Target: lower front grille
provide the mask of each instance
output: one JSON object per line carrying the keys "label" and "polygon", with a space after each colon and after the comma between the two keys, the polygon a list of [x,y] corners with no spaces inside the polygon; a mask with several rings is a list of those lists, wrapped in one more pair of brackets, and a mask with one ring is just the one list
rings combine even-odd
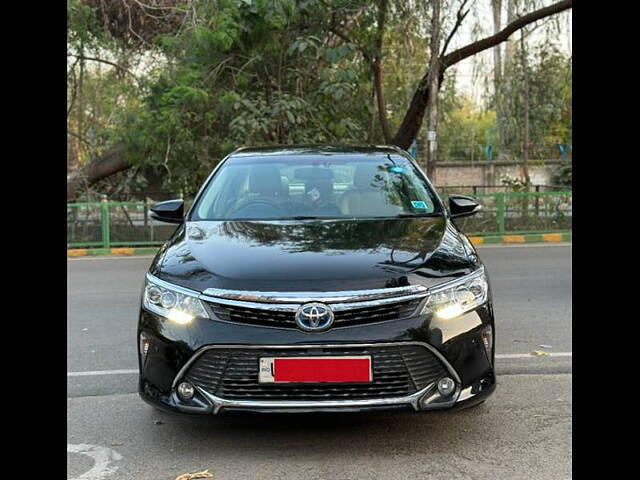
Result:
{"label": "lower front grille", "polygon": [[[230,400],[288,400],[292,401],[358,399],[376,399],[408,396],[422,389],[447,373],[445,368],[439,359],[429,350],[421,345],[387,345],[389,346],[301,348],[288,349],[278,348],[215,348],[207,350],[199,356],[185,374],[185,379],[215,396]],[[324,356],[322,355],[370,355],[372,359],[373,382],[357,384],[318,383],[312,384],[259,384],[258,379],[259,357],[266,357]]]}

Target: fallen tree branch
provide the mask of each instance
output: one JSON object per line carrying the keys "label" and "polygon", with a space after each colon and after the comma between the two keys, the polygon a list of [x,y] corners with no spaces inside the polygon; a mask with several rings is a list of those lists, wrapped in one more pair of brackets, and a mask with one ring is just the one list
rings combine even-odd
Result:
{"label": "fallen tree branch", "polygon": [[67,201],[74,201],[77,197],[82,186],[91,186],[100,180],[118,172],[123,171],[131,167],[131,163],[127,160],[123,154],[124,152],[122,148],[114,148],[109,150],[82,168],[70,174],[67,179]]}

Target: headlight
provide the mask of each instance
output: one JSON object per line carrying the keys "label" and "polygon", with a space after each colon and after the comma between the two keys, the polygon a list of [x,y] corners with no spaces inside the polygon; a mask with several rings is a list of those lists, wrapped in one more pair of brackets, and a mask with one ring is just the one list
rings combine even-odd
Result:
{"label": "headlight", "polygon": [[159,315],[167,318],[171,321],[178,324],[183,325],[190,323],[195,317],[209,318],[204,306],[197,296],[187,293],[179,287],[170,287],[166,282],[154,281],[153,277],[147,274],[143,295],[143,306],[147,309]]}
{"label": "headlight", "polygon": [[454,318],[474,309],[486,302],[488,295],[488,286],[483,266],[479,270],[454,281],[430,289],[430,294],[420,314],[432,314],[441,319],[446,320]]}

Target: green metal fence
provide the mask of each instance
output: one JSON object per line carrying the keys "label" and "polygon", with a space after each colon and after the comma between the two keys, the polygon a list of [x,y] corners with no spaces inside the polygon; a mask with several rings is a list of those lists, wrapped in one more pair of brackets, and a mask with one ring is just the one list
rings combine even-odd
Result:
{"label": "green metal fence", "polygon": [[[457,225],[467,234],[476,236],[491,235],[569,232],[572,227],[572,192],[568,191],[560,192],[523,192],[491,193],[472,195],[482,206],[482,211],[475,215],[462,218],[456,221]],[[444,201],[449,195],[442,195]]]}
{"label": "green metal fence", "polygon": [[105,248],[124,246],[149,246],[160,245],[170,237],[177,226],[155,221],[151,218],[149,209],[152,204],[141,202],[84,202],[84,203],[67,203],[67,228],[68,248],[100,247]]}
{"label": "green metal fence", "polygon": [[[175,230],[175,225],[155,221],[151,218],[149,210],[152,204],[144,202],[103,202],[67,203],[67,228],[68,248],[87,248],[96,247],[105,248],[129,246],[151,246],[160,245],[166,241]],[[492,193],[472,195],[483,205],[482,211],[473,216],[455,220],[459,227],[469,235],[491,235],[565,232],[571,231],[572,207],[572,194],[569,190],[562,192],[524,192]],[[447,195],[442,197],[446,201]]]}

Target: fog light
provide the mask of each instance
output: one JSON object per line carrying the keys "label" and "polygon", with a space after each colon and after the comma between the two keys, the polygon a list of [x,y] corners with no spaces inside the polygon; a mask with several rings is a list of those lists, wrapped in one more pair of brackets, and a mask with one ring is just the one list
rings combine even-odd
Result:
{"label": "fog light", "polygon": [[144,332],[140,332],[140,352],[145,358],[147,354],[150,346],[150,339]]}
{"label": "fog light", "polygon": [[437,388],[440,394],[445,397],[451,395],[454,391],[456,386],[454,380],[448,377],[443,377],[438,381]]}
{"label": "fog light", "polygon": [[177,388],[177,392],[180,398],[184,400],[188,400],[192,398],[194,394],[195,391],[193,385],[187,382],[183,382],[179,384]]}
{"label": "fog light", "polygon": [[489,326],[482,332],[481,336],[483,343],[484,346],[488,355],[490,356],[491,354],[493,342],[492,328],[493,327]]}

